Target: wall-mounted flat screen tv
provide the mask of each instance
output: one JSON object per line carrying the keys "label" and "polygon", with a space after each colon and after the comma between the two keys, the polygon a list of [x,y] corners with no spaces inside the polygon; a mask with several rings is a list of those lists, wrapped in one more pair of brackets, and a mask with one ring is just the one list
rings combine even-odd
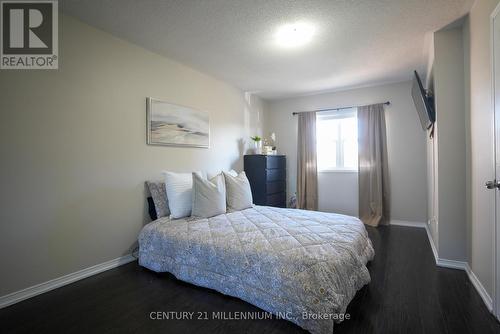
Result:
{"label": "wall-mounted flat screen tv", "polygon": [[411,93],[423,130],[429,129],[435,121],[435,113],[433,103],[433,98],[429,96],[423,87],[422,83],[417,71],[414,71],[414,75]]}

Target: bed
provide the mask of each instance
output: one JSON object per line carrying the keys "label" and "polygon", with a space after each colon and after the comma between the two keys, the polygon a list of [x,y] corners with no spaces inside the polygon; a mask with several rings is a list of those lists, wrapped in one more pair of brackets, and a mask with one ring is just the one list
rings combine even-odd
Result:
{"label": "bed", "polygon": [[[147,224],[142,230],[139,237],[139,264],[155,272],[170,272],[179,279],[196,285],[216,290],[224,294],[239,298],[260,308],[293,322],[312,333],[331,333],[335,322],[341,321],[347,306],[359,289],[371,281],[366,265],[374,256],[374,250],[363,223],[358,218],[337,214],[259,206],[254,206],[244,210],[228,213],[209,218],[189,218],[173,220],[164,217]],[[318,314],[324,319],[318,320]]]}

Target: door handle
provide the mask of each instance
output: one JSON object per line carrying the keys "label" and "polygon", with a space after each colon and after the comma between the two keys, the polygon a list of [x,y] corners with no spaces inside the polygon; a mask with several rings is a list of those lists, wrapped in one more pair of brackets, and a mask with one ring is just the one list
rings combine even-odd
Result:
{"label": "door handle", "polygon": [[493,181],[487,181],[485,184],[486,188],[488,189],[492,189],[499,188],[500,190],[500,182],[496,180],[491,180]]}

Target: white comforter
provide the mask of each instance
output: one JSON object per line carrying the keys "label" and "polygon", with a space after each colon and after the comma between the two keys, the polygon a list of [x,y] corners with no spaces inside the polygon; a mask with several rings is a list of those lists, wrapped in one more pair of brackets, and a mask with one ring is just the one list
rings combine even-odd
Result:
{"label": "white comforter", "polygon": [[[159,219],[145,226],[139,236],[139,264],[156,272],[170,272],[179,279],[237,297],[272,313],[281,315],[312,333],[332,333],[334,319],[339,319],[358,289],[370,282],[370,276],[365,264],[374,257],[373,247],[363,224],[357,218],[337,214],[259,206],[221,215],[207,219],[192,218],[175,220]],[[322,315],[326,319],[318,320],[310,314]]]}

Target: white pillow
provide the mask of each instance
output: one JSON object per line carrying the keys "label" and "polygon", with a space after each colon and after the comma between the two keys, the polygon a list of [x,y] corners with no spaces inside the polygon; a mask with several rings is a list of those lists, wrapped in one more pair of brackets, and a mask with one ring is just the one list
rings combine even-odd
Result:
{"label": "white pillow", "polygon": [[[190,216],[192,208],[192,173],[179,173],[164,171],[165,183],[170,213],[170,218],[181,218]],[[204,175],[200,172],[196,172],[201,178]]]}
{"label": "white pillow", "polygon": [[[222,172],[220,171],[215,174],[209,173],[207,173],[208,177],[206,178],[211,179],[217,176],[217,175],[221,175]],[[238,171],[237,173],[234,169],[232,169],[227,172],[227,173],[235,177],[238,175]]]}
{"label": "white pillow", "polygon": [[222,174],[217,175],[213,178],[209,180],[202,178],[196,173],[192,173],[193,186],[192,189],[192,216],[207,218],[215,216],[226,212],[226,191],[224,177]]}
{"label": "white pillow", "polygon": [[223,172],[225,180],[226,188],[226,198],[228,209],[233,210],[241,210],[252,207],[253,202],[250,184],[246,176],[245,172],[242,172],[235,177],[228,173]]}

